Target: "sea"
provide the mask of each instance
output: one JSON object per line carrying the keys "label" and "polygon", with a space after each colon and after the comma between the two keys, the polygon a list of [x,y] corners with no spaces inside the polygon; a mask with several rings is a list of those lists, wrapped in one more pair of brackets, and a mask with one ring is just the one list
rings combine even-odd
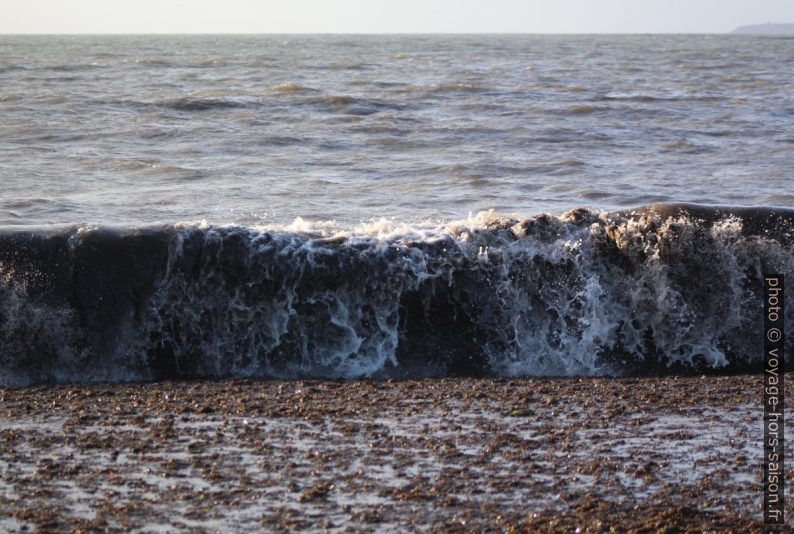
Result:
{"label": "sea", "polygon": [[[0,36],[0,384],[242,377],[575,376],[738,372],[761,369],[762,281],[767,273],[794,274],[794,37],[735,35],[224,35],[8,36]],[[787,304],[784,316],[793,325],[794,306]]]}

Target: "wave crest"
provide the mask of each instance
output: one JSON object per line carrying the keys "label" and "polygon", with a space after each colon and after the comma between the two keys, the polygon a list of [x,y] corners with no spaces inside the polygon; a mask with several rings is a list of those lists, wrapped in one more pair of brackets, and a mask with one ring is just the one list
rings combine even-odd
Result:
{"label": "wave crest", "polygon": [[1,290],[0,356],[3,384],[80,380],[117,380],[241,376],[270,377],[364,377],[452,375],[607,375],[724,372],[761,369],[761,291],[764,273],[794,274],[794,213],[783,210],[727,208],[659,204],[629,211],[608,213],[576,208],[558,217],[544,214],[521,221],[488,213],[433,229],[379,223],[346,231],[305,223],[289,228],[185,226],[129,230],[97,228],[48,232],[21,232],[0,234]]}

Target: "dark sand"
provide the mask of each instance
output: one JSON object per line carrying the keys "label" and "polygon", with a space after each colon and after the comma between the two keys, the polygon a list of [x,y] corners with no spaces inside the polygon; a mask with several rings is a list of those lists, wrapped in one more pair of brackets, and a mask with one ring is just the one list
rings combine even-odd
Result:
{"label": "dark sand", "polygon": [[[173,382],[137,385],[42,387],[0,390],[0,530],[207,530],[230,531],[315,529],[346,530],[495,530],[593,532],[761,531],[762,379],[759,375],[723,377],[623,379],[463,379],[388,381],[275,381]],[[788,469],[787,486],[794,489],[794,471]]]}

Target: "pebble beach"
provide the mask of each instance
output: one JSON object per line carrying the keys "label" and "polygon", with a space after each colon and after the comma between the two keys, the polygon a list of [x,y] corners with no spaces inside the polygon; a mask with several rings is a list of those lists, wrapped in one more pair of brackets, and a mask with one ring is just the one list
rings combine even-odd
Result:
{"label": "pebble beach", "polygon": [[448,379],[369,381],[195,381],[116,385],[79,385],[0,389],[0,531],[234,531],[307,529],[334,532],[373,531],[692,532],[761,532],[761,454],[762,423],[760,375],[698,377],[550,379]]}

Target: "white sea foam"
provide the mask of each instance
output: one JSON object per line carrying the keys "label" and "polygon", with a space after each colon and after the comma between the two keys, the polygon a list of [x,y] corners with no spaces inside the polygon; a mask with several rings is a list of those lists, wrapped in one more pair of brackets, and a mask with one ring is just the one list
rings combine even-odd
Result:
{"label": "white sea foam", "polygon": [[[790,215],[747,211],[740,217],[709,208],[658,205],[625,214],[581,210],[517,220],[488,210],[458,221],[428,221],[410,224],[383,218],[347,228],[332,221],[297,220],[287,226],[216,226],[203,222],[162,228],[116,231],[99,227],[72,228],[63,237],[63,257],[54,264],[48,261],[55,245],[28,248],[29,260],[0,242],[0,313],[4,318],[0,345],[6,382],[143,379],[161,376],[377,377],[461,374],[530,375],[602,375],[671,372],[704,372],[751,367],[760,360],[754,341],[761,308],[757,288],[765,268],[794,274]],[[760,216],[767,226],[750,230]],[[73,280],[65,285],[53,285],[57,279]]]}

